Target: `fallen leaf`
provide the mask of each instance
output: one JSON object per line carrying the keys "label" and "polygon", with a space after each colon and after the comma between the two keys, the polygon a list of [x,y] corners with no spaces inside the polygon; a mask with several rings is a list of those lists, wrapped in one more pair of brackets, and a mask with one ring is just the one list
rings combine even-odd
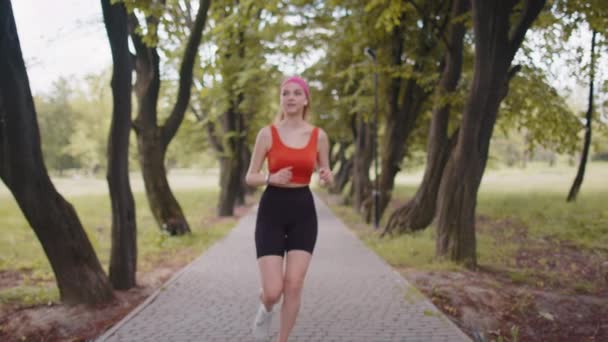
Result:
{"label": "fallen leaf", "polygon": [[541,311],[540,310],[539,315],[548,320],[553,321],[555,320],[554,316],[547,312]]}

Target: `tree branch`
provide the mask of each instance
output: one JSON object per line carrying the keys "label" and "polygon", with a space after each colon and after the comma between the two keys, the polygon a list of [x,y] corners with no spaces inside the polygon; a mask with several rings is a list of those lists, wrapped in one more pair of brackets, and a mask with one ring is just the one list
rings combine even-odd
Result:
{"label": "tree branch", "polygon": [[225,150],[221,142],[218,138],[215,132],[215,125],[212,121],[208,121],[205,125],[209,140],[211,143],[213,147],[219,154],[223,154]]}
{"label": "tree branch", "polygon": [[[443,22],[439,24],[432,18],[430,18],[429,23],[431,30],[436,30],[437,35],[444,44],[449,48],[449,43],[447,38],[445,35],[445,30],[448,23],[451,15],[447,14]],[[421,18],[425,19],[429,17],[429,15],[425,13],[423,9],[418,6],[414,1],[409,1],[409,2],[419,14]],[[444,4],[445,0],[440,3],[440,4],[435,12],[436,15],[439,15]]]}
{"label": "tree branch", "polygon": [[200,112],[195,106],[191,104],[190,106],[189,106],[191,110],[195,116],[197,120],[197,122],[200,122],[204,120],[204,114],[200,113]]}
{"label": "tree branch", "polygon": [[147,48],[143,42],[142,37],[136,32],[140,25],[138,20],[135,14],[131,13],[129,16],[129,33],[131,37],[134,47],[136,51],[136,55],[134,55],[134,58],[137,59],[137,56],[141,56],[145,55]]}
{"label": "tree branch", "polygon": [[516,75],[516,73],[520,71],[522,67],[519,63],[508,70],[507,76],[501,90],[500,97],[501,95],[501,101],[507,96],[511,79]]}
{"label": "tree branch", "polygon": [[186,47],[180,70],[178,97],[173,109],[162,130],[162,142],[166,147],[176,133],[182,121],[190,99],[193,76],[193,68],[196,57],[198,54],[198,50],[202,37],[202,32],[206,21],[207,15],[211,0],[200,0],[198,12],[196,16],[195,23]]}
{"label": "tree branch", "polygon": [[523,11],[517,23],[511,31],[509,35],[509,43],[511,52],[514,53],[519,47],[523,41],[526,32],[532,24],[544,6],[547,0],[525,0]]}

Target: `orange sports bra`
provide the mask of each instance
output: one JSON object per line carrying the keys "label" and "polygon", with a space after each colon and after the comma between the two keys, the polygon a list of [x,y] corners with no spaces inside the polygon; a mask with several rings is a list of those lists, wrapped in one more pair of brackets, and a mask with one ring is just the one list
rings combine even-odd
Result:
{"label": "orange sports bra", "polygon": [[295,148],[287,146],[282,142],[277,129],[274,125],[271,125],[272,139],[271,146],[267,153],[268,167],[270,173],[274,173],[283,168],[291,166],[292,176],[291,183],[304,184],[309,184],[311,176],[316,165],[317,155],[318,128],[314,126],[309,141],[305,147],[301,148]]}

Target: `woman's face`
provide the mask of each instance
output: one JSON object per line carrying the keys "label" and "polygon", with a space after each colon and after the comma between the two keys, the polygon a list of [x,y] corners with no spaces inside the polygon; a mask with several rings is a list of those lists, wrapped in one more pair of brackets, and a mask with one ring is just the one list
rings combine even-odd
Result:
{"label": "woman's face", "polygon": [[301,113],[306,105],[309,105],[304,91],[298,84],[290,82],[283,87],[281,91],[281,107],[284,113],[289,114]]}

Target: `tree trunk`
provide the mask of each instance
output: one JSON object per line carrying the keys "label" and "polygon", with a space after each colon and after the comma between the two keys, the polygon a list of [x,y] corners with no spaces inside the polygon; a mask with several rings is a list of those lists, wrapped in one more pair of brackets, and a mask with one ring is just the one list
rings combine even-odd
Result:
{"label": "tree trunk", "polygon": [[355,137],[355,150],[353,158],[352,187],[352,206],[356,211],[364,216],[365,220],[369,223],[371,219],[372,189],[372,185],[369,174],[369,171],[372,164],[373,152],[372,140],[373,138],[372,124],[364,119],[361,114],[356,114],[357,119],[356,126],[356,131],[353,132]]}
{"label": "tree trunk", "polygon": [[242,176],[244,167],[242,155],[244,147],[243,116],[237,109],[239,107],[236,103],[223,115],[222,120],[223,128],[224,132],[234,132],[228,140],[227,145],[223,150],[225,151],[220,158],[220,199],[217,212],[219,216],[232,216],[235,207],[237,203],[237,196],[242,190],[242,185],[243,181]]}
{"label": "tree trunk", "polygon": [[[189,102],[193,76],[193,67],[202,36],[202,31],[206,21],[210,0],[200,0],[199,8],[196,17],[183,57],[180,70],[178,97],[169,117],[162,127],[157,126],[157,105],[160,86],[159,55],[156,48],[146,46],[136,31],[139,25],[135,14],[130,15],[130,32],[136,52],[136,62],[135,66],[137,78],[135,88],[138,101],[138,115],[133,126],[137,135],[139,156],[149,205],[155,219],[161,228],[167,231],[172,235],[182,235],[191,231],[181,208],[174,196],[168,184],[164,160],[168,146],[182,122]],[[159,22],[157,18],[147,17],[148,27],[158,27]]]}
{"label": "tree trunk", "polygon": [[516,2],[499,0],[472,0],[475,41],[475,58],[473,78],[468,100],[465,107],[456,146],[448,161],[440,187],[438,196],[437,213],[438,220],[436,254],[440,257],[446,257],[453,261],[460,262],[469,267],[476,267],[476,255],[475,214],[477,194],[483,173],[485,169],[490,141],[500,103],[508,91],[508,83],[517,70],[516,66],[509,71],[509,67],[515,54],[522,42],[526,32],[544,5],[545,0],[527,0],[512,30],[510,30],[510,22]]}
{"label": "tree trunk", "polygon": [[158,224],[160,224],[162,230],[166,231],[171,235],[181,235],[191,232],[180,205],[173,194],[168,183],[166,170],[164,161],[166,153],[166,149],[160,138],[160,130],[157,126],[140,132],[137,137],[139,155],[143,178],[150,209]]}
{"label": "tree trunk", "polygon": [[0,143],[0,177],[13,194],[25,217],[33,229],[46,254],[55,276],[61,299],[65,304],[94,304],[108,301],[113,298],[112,286],[102,268],[73,207],[57,192],[48,175],[42,156],[39,130],[28,78],[23,59],[10,1],[0,1]]}
{"label": "tree trunk", "polygon": [[111,282],[115,289],[128,289],[136,285],[137,250],[135,205],[130,185],[128,164],[129,136],[131,125],[131,109],[132,73],[131,56],[128,45],[128,15],[123,3],[118,3],[110,6],[110,0],[101,0],[105,24],[112,52],[113,64],[113,72],[111,84],[113,95],[113,109],[111,130],[108,142],[108,167],[107,176],[112,206],[112,240],[109,273]]}
{"label": "tree trunk", "polygon": [[[220,198],[218,206],[218,216],[233,216],[234,209],[239,202],[244,203],[245,184],[243,175],[246,174],[246,165],[243,156],[247,132],[247,128],[245,120],[245,116],[242,111],[241,106],[245,99],[245,95],[242,89],[227,86],[230,105],[228,109],[222,117],[222,124],[223,132],[230,136],[225,140],[225,144],[220,159]],[[237,38],[234,41],[238,52],[236,56],[226,53],[226,59],[230,60],[234,56],[238,61],[242,61],[246,59],[245,40],[245,29],[238,27],[235,33]]]}
{"label": "tree trunk", "polygon": [[584,143],[579,167],[574,181],[567,198],[567,202],[572,202],[576,200],[578,194],[583,181],[591,142],[592,134],[593,108],[594,85],[595,69],[595,44],[597,31],[593,30],[591,44],[590,79],[589,89],[588,106],[586,114],[586,119]]}
{"label": "tree trunk", "polygon": [[220,163],[220,199],[217,210],[218,216],[233,216],[235,206],[237,202],[237,196],[239,185],[239,179],[241,172],[239,166],[240,163],[235,159],[231,158],[221,158]]}
{"label": "tree trunk", "polygon": [[246,196],[252,194],[256,191],[256,187],[254,187],[247,185],[245,180],[247,172],[247,165],[249,165],[251,157],[251,152],[249,148],[243,143],[241,155],[241,173],[240,177],[241,183],[237,190],[238,192],[237,196],[236,205],[245,205]]}
{"label": "tree trunk", "polygon": [[[400,171],[402,162],[407,150],[407,140],[414,129],[416,122],[422,111],[422,105],[432,92],[431,88],[420,80],[417,75],[428,72],[429,68],[434,62],[430,57],[443,33],[445,26],[437,32],[431,23],[438,17],[446,17],[441,6],[433,12],[426,7],[431,7],[431,2],[425,2],[425,9],[421,11],[423,26],[417,38],[417,54],[406,58],[415,58],[412,68],[412,76],[404,78],[400,77],[391,77],[388,89],[388,100],[389,108],[384,130],[381,152],[381,174],[379,178],[379,213],[381,217],[391,199],[396,174]],[[405,32],[404,23],[402,23],[393,30],[390,58],[393,66],[402,67],[406,60],[404,56]]]}
{"label": "tree trunk", "polygon": [[329,191],[332,193],[337,194],[342,193],[348,182],[351,179],[353,170],[354,162],[354,155],[349,158],[346,157],[346,150],[350,144],[347,142],[339,142],[339,150],[334,158],[335,162],[339,161],[340,165],[338,170],[335,174],[334,178],[334,182]]}
{"label": "tree trunk", "polygon": [[[437,194],[443,171],[454,144],[456,135],[449,139],[448,134],[448,129],[450,110],[450,103],[445,103],[444,97],[455,91],[461,75],[463,47],[463,40],[466,29],[462,21],[458,21],[450,25],[448,36],[444,67],[437,89],[437,101],[440,105],[434,109],[428,139],[428,150],[426,167],[422,182],[413,198],[404,205],[391,214],[383,234],[410,232],[421,230],[427,227],[433,220],[436,208]],[[458,18],[468,10],[467,0],[456,0],[452,5],[451,19]]]}
{"label": "tree trunk", "polygon": [[417,84],[417,81],[411,79],[406,82],[406,97],[404,105],[400,110],[398,114],[389,116],[385,126],[384,141],[381,157],[381,173],[379,181],[380,184],[379,211],[381,217],[391,200],[394,187],[394,181],[397,174],[401,169],[400,165],[407,151],[406,141],[413,130],[417,119],[421,112],[422,104],[430,94],[429,91]]}

